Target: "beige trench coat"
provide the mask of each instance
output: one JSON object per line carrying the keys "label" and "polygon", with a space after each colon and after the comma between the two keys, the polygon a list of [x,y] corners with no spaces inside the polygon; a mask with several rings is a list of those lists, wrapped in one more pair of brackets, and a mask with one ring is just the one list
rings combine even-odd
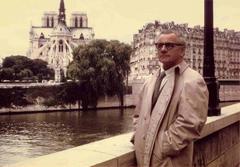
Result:
{"label": "beige trench coat", "polygon": [[208,101],[208,92],[207,87],[201,75],[195,71],[188,67],[188,66],[184,61],[175,68],[175,74],[168,78],[167,82],[162,83],[163,87],[161,87],[161,93],[150,116],[151,109],[152,97],[157,76],[155,74],[145,82],[140,93],[136,107],[135,114],[134,114],[136,129],[134,136],[135,153],[136,155],[138,166],[150,167],[148,166],[157,167],[188,167],[192,166],[193,146],[193,141],[200,137],[200,133],[205,123],[207,117]]}

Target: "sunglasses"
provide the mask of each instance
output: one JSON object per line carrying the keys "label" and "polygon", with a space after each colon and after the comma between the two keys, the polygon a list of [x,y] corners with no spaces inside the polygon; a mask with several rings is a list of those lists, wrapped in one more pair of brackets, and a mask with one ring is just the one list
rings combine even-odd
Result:
{"label": "sunglasses", "polygon": [[184,46],[184,44],[176,43],[170,43],[166,42],[168,43],[155,43],[156,48],[160,50],[160,48],[161,50],[164,45],[166,49],[169,50],[170,50],[177,46]]}

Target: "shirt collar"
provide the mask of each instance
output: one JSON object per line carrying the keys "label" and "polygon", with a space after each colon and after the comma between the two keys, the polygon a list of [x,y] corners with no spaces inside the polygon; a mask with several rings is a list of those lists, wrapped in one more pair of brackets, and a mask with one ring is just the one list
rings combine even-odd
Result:
{"label": "shirt collar", "polygon": [[161,71],[165,71],[166,75],[168,76],[174,74],[176,68],[178,68],[180,71],[181,74],[188,66],[185,61],[182,61],[182,62],[172,67],[167,70],[165,70],[162,68],[161,67]]}
{"label": "shirt collar", "polygon": [[176,65],[172,67],[167,70],[165,70],[166,75],[168,76],[174,74],[176,66],[177,67],[179,66],[177,65]]}

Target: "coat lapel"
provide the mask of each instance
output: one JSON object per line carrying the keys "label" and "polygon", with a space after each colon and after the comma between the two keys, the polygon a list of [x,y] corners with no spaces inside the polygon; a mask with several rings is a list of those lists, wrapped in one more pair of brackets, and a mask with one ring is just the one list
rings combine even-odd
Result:
{"label": "coat lapel", "polygon": [[144,115],[145,117],[149,114],[151,113],[152,99],[153,94],[155,85],[157,78],[157,73],[155,73],[152,77],[151,81],[147,84],[149,84],[148,87],[146,94],[145,98],[146,96],[146,99],[144,101],[145,105],[143,106],[147,106],[146,110],[144,111]]}
{"label": "coat lapel", "polygon": [[[154,144],[155,138],[156,140],[157,133],[161,123],[169,104],[173,93],[175,82],[175,74],[168,78],[167,82],[163,83],[163,85],[161,88],[161,92],[159,97],[154,108],[153,109],[151,117],[147,134],[146,138],[144,154],[144,166],[149,166],[150,162],[150,160]],[[154,90],[154,86],[153,84],[153,88]],[[153,91],[152,89],[151,94]]]}

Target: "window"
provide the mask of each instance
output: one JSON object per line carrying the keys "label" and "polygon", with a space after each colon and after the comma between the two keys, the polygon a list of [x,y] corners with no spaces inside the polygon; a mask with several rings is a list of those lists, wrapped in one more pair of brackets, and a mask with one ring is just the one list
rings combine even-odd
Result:
{"label": "window", "polygon": [[49,27],[49,17],[47,17],[46,24],[47,27]]}
{"label": "window", "polygon": [[83,20],[81,16],[80,19],[80,27],[83,27]]}
{"label": "window", "polygon": [[52,16],[51,21],[52,24],[51,27],[54,27],[54,18]]}
{"label": "window", "polygon": [[193,54],[197,53],[196,52],[194,47],[193,50]]}
{"label": "window", "polygon": [[61,39],[59,42],[59,52],[63,52],[63,41]]}
{"label": "window", "polygon": [[76,16],[75,19],[75,27],[78,27],[78,20]]}

